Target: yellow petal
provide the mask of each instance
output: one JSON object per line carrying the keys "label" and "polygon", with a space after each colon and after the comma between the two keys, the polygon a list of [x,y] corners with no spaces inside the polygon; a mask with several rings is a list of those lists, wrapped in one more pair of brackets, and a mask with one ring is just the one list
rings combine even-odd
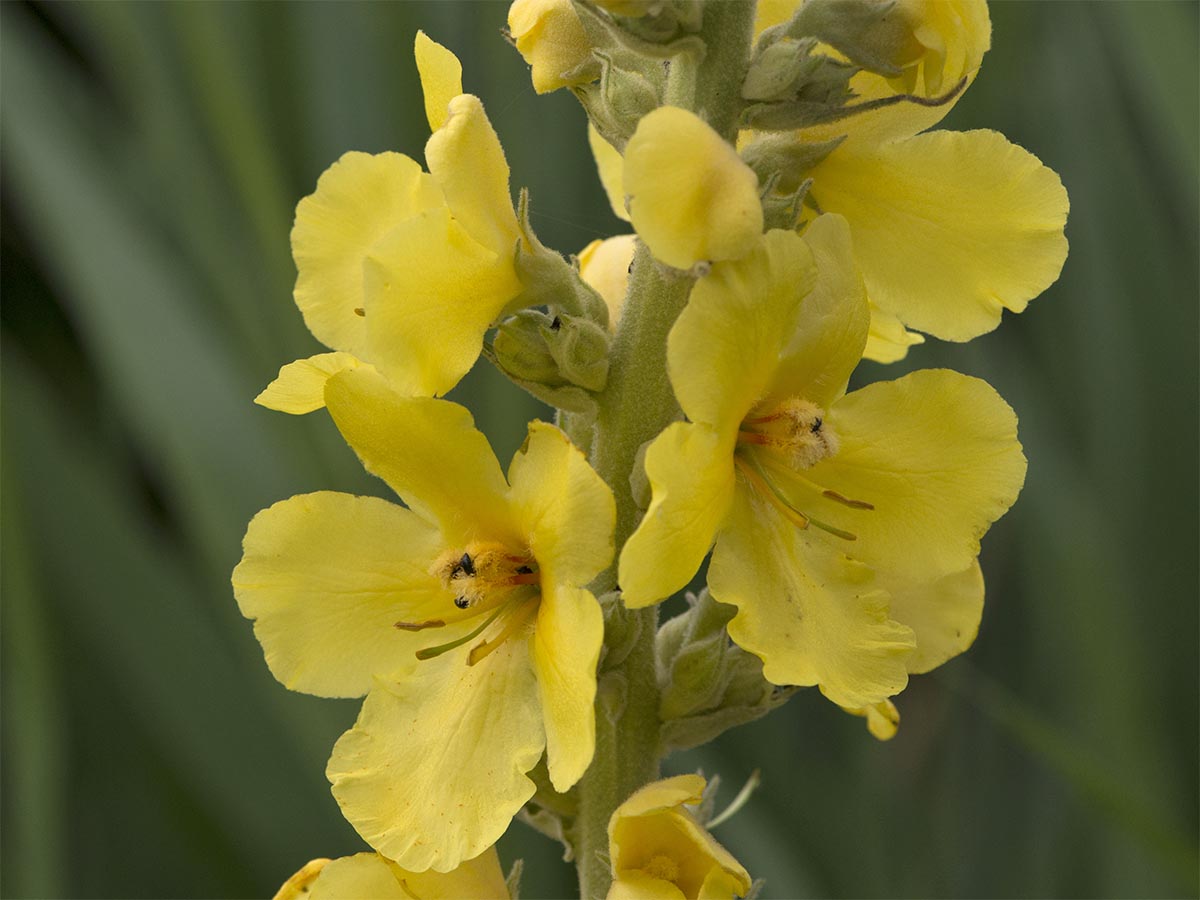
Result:
{"label": "yellow petal", "polygon": [[853,370],[858,365],[867,336],[870,313],[862,280],[855,263],[848,224],[840,216],[827,214],[816,218],[804,231],[804,241],[810,249],[816,266],[816,282],[801,304],[793,335],[782,355],[769,392],[772,398],[780,400],[799,395],[825,409],[843,393]]}
{"label": "yellow petal", "polygon": [[606,239],[593,241],[579,253],[580,277],[599,293],[608,307],[610,332],[616,330],[627,294],[629,271],[636,249],[636,235],[621,235]]}
{"label": "yellow petal", "polygon": [[453,98],[448,105],[448,118],[430,138],[425,147],[426,161],[430,171],[445,196],[446,205],[471,237],[500,256],[512,257],[519,233],[509,188],[509,168],[498,138],[478,98],[466,93]]}
{"label": "yellow petal", "polygon": [[931,583],[893,589],[890,611],[893,618],[912,628],[916,635],[917,647],[908,664],[910,673],[918,674],[930,671],[969,648],[978,633],[984,602],[984,580],[977,560],[963,571],[942,577]]}
{"label": "yellow petal", "polygon": [[427,570],[440,549],[436,530],[408,510],[380,499],[327,492],[292,497],[257,514],[247,528],[243,558],[233,572],[233,588],[243,615],[255,620],[255,633],[263,647],[269,668],[278,680],[291,689],[322,696],[358,697],[370,690],[375,675],[386,674],[408,660],[418,647],[414,635],[394,628],[396,621],[418,622],[442,618],[455,611],[446,592]]}
{"label": "yellow petal", "polygon": [[386,375],[396,389],[412,395],[441,395],[451,390],[479,358],[485,332],[522,288],[512,266],[511,255],[499,256],[475,241],[444,207],[411,218],[392,230],[374,249],[365,264],[365,317],[369,325],[367,357]]}
{"label": "yellow petal", "polygon": [[785,22],[789,20],[801,4],[803,0],[758,0],[754,30],[755,38],[765,29]]}
{"label": "yellow petal", "polygon": [[525,775],[541,757],[545,742],[528,640],[517,637],[508,640],[473,666],[466,665],[467,648],[413,664],[378,685],[369,693],[356,723],[336,744],[326,772],[344,816],[372,847],[407,870],[448,872],[483,852],[500,837],[513,817],[536,789]]}
{"label": "yellow petal", "polygon": [[888,595],[873,586],[871,572],[785,520],[761,497],[743,485],[738,491],[725,528],[718,537],[708,575],[708,584],[716,600],[738,606],[739,612],[727,627],[735,643],[763,659],[765,677],[774,684],[819,685],[823,693],[842,707],[866,707],[901,691],[907,682],[906,660],[915,645],[911,630],[888,617]]}
{"label": "yellow petal", "polygon": [[299,201],[290,241],[298,272],[294,296],[309,329],[319,341],[334,349],[346,351],[365,358],[366,344],[366,322],[356,311],[363,308],[363,261],[373,246],[399,222],[442,203],[437,186],[415,161],[399,153],[371,154],[347,152],[320,176],[315,193]]}
{"label": "yellow petal", "polygon": [[530,424],[527,441],[514,457],[509,470],[509,502],[524,538],[543,572],[550,572],[556,580],[566,584],[581,585],[590,581],[612,562],[616,510],[611,490],[561,430],[544,422],[535,421]]}
{"label": "yellow petal", "polygon": [[1017,420],[1011,408],[985,381],[946,370],[921,370],[891,382],[875,383],[845,396],[829,412],[826,421],[841,442],[839,452],[803,473],[813,482],[847,497],[871,503],[874,509],[851,509],[812,490],[799,498],[797,506],[816,518],[857,535],[856,542],[829,541],[886,576],[904,583],[919,583],[962,571],[977,557],[982,534],[1012,505],[1023,483],[1026,463],[1016,432]]}
{"label": "yellow petal", "polygon": [[687,900],[686,895],[672,882],[652,877],[639,870],[631,870],[616,874],[607,895],[607,900]]}
{"label": "yellow petal", "polygon": [[845,711],[853,715],[865,718],[869,733],[878,740],[883,741],[891,740],[898,732],[900,721],[899,711],[891,700],[885,700],[871,706],[859,709],[846,708]]}
{"label": "yellow petal", "polygon": [[479,856],[465,862],[452,872],[442,873],[434,871],[408,872],[394,866],[406,891],[405,899],[418,898],[422,900],[509,900],[509,892],[496,850],[493,846]]}
{"label": "yellow petal", "polygon": [[536,93],[543,94],[572,84],[583,83],[594,79],[586,77],[568,77],[568,73],[581,67],[592,58],[592,46],[569,0],[515,0],[510,7],[507,22],[518,51],[532,68],[532,82]]}
{"label": "yellow petal", "polygon": [[429,38],[424,32],[418,30],[415,41],[414,53],[423,92],[425,109],[431,132],[436,132],[446,122],[450,100],[463,93],[461,64],[453,52]]}
{"label": "yellow petal", "polygon": [[747,412],[763,397],[780,363],[780,354],[792,336],[804,298],[818,276],[806,243],[793,232],[773,230],[758,241],[752,252],[741,260],[717,264],[693,289],[687,305],[668,336],[668,372],[677,397],[688,418],[724,430],[735,430]]}
{"label": "yellow petal", "polygon": [[625,221],[630,220],[625,201],[626,193],[624,186],[624,161],[619,151],[605,140],[590,122],[588,128],[588,140],[597,168],[600,179],[614,213],[617,217]]}
{"label": "yellow petal", "polygon": [[731,872],[721,867],[714,866],[705,878],[697,895],[697,900],[740,900],[751,886],[749,875],[742,870],[742,875]]}
{"label": "yellow petal", "polygon": [[533,656],[545,726],[548,772],[555,791],[566,792],[579,780],[591,762],[595,746],[594,704],[596,691],[596,670],[604,634],[603,617],[599,603],[588,590],[544,579],[533,643]]}
{"label": "yellow petal", "polygon": [[331,416],[368,471],[384,479],[409,507],[431,522],[439,523],[448,544],[482,538],[495,541],[515,540],[517,536],[508,511],[507,485],[487,439],[476,429],[468,409],[451,402],[426,398],[405,398],[392,391],[379,375],[361,368],[336,374],[326,385],[326,401]]}
{"label": "yellow petal", "polygon": [[332,861],[324,858],[318,858],[310,861],[288,879],[279,889],[274,896],[272,900],[299,900],[310,895],[311,887],[322,871]]}
{"label": "yellow petal", "polygon": [[645,785],[620,804],[609,824],[609,834],[611,839],[615,825],[620,818],[642,816],[686,804],[697,804],[701,801],[706,782],[702,776],[694,774],[685,774],[667,778]]}
{"label": "yellow petal", "polygon": [[651,503],[641,523],[623,547],[619,564],[619,582],[624,603],[631,608],[644,607],[672,595],[691,580],[711,547],[715,533],[723,521],[733,493],[733,435],[723,437],[704,424],[674,423],[662,432],[647,449],[645,467],[653,491]]}
{"label": "yellow petal", "polygon": [[870,308],[870,327],[863,357],[877,362],[888,363],[899,361],[905,358],[910,347],[924,342],[924,336],[918,333],[906,330],[898,317],[882,311],[871,303]]}
{"label": "yellow petal", "polygon": [[334,860],[328,863],[313,884],[309,894],[311,900],[411,900],[411,895],[403,889],[392,866],[376,853],[365,852]]}
{"label": "yellow petal", "polygon": [[630,217],[637,232],[657,259],[678,269],[690,269],[696,262],[736,259],[751,251],[762,233],[763,217],[756,174],[739,158],[737,151],[696,115],[678,107],[660,107],[642,118],[627,146],[624,158],[624,189],[629,195]]}
{"label": "yellow petal", "polygon": [[991,330],[999,323],[1003,308],[1019,312],[1058,277],[1068,250],[1064,230],[1069,203],[1059,177],[1032,155],[992,131],[948,132],[937,131],[873,148],[839,148],[814,169],[812,195],[823,211],[841,213],[850,222],[856,256],[873,303],[909,326],[947,340],[964,341]]}
{"label": "yellow petal", "polygon": [[254,402],[267,408],[292,414],[304,414],[325,407],[324,388],[328,379],[342,370],[356,368],[365,364],[352,354],[343,352],[334,352],[317,355],[290,363],[281,368],[278,376],[255,398]]}
{"label": "yellow petal", "polygon": [[452,872],[442,873],[431,870],[417,873],[407,871],[376,853],[361,853],[335,860],[315,860],[322,865],[310,877],[311,889],[307,895],[293,893],[285,897],[277,896],[275,900],[295,900],[300,896],[309,896],[313,900],[450,900],[507,900],[509,894],[496,851],[493,846],[476,858],[464,862]]}

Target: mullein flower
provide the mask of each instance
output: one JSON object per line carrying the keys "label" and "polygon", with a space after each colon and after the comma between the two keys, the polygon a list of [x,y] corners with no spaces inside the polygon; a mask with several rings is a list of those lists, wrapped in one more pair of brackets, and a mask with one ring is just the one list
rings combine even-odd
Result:
{"label": "mullein flower", "polygon": [[[509,192],[509,169],[497,137],[477,96],[462,93],[460,61],[448,50],[418,32],[415,49],[432,134],[424,150],[429,171],[402,153],[347,153],[320,177],[315,193],[299,202],[291,238],[298,274],[294,297],[310,330],[323,344],[375,366],[402,394],[430,396],[443,394],[454,386],[479,357],[485,331],[523,289],[513,264],[520,232]],[[257,399],[264,405],[295,412],[270,389]]]}
{"label": "mullein flower", "polygon": [[406,869],[448,871],[492,845],[536,788],[526,774],[546,752],[549,777],[556,790],[567,791],[588,767],[594,748],[593,702],[603,623],[598,601],[583,587],[611,560],[614,502],[610,491],[558,428],[535,421],[506,478],[466,409],[447,401],[400,396],[368,366],[339,371],[324,384],[325,406],[368,470],[384,479],[408,506],[327,491],[294,497],[259,513],[250,524],[232,583],[243,614],[252,619],[271,671],[287,687],[324,697],[367,697],[355,726],[337,742],[327,772],[343,813],[372,847]]}
{"label": "mullein flower", "polygon": [[508,900],[510,894],[494,847],[475,858],[464,862],[451,872],[410,872],[376,853],[361,853],[333,860],[319,859],[309,862],[283,884],[273,900],[443,900]]}
{"label": "mullein flower", "polygon": [[974,78],[990,45],[991,25],[985,0],[898,0],[893,12],[907,27],[908,35],[892,61],[900,73],[890,77],[862,70],[849,81],[855,96],[848,106],[871,105],[908,95],[913,102],[896,102],[799,131],[796,139],[813,145],[841,141],[819,163],[796,177],[813,179],[805,199],[809,220],[821,211],[842,214],[852,229],[856,257],[871,301],[885,320],[875,330],[901,337],[888,350],[876,343],[868,355],[883,362],[901,356],[912,339],[895,330],[902,324],[946,340],[965,341],[996,328],[1004,308],[1017,313],[1058,278],[1068,250],[1064,230],[1070,202],[1058,176],[1035,157],[994,131],[926,131],[944,117]]}
{"label": "mullein flower", "polygon": [[616,809],[611,818],[608,829],[613,880],[607,900],[732,900],[745,895],[751,888],[750,876],[738,861],[710,835],[687,807],[701,803],[705,780],[697,775],[682,775],[651,783],[637,791]]}
{"label": "mullein flower", "polygon": [[593,81],[599,74],[599,67],[594,63],[591,45],[570,0],[515,0],[510,7],[507,20],[509,31],[518,51],[531,67],[532,84],[537,93],[542,94],[573,85]]}
{"label": "mullein flower", "polygon": [[640,607],[659,601],[687,584],[715,542],[707,580],[714,599],[739,607],[727,630],[734,641],[763,660],[765,677],[774,684],[818,685],[834,703],[856,710],[874,706],[904,688],[909,673],[930,669],[966,648],[977,627],[983,588],[974,566],[982,534],[1013,504],[1026,471],[1012,410],[985,382],[945,370],[927,370],[844,394],[865,345],[870,315],[844,220],[826,215],[811,224],[804,239],[788,231],[770,231],[753,253],[739,261],[718,264],[697,284],[668,341],[668,373],[687,421],[670,425],[649,447],[644,461],[653,496],[644,518],[621,552],[619,579],[626,605]]}

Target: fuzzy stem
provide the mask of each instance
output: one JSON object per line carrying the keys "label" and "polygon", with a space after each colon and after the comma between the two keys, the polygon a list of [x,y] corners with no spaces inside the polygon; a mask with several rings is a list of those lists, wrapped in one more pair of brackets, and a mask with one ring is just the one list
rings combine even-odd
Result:
{"label": "fuzzy stem", "polygon": [[[608,384],[599,398],[591,462],[613,491],[618,505],[615,544],[618,554],[642,515],[631,493],[630,478],[639,448],[680,416],[665,364],[668,332],[686,303],[694,278],[660,267],[640,241],[630,274],[625,306],[612,344]],[[656,607],[625,612],[616,627],[633,629],[638,636],[630,653],[614,670],[601,673],[596,706],[596,749],[593,763],[579,785],[580,809],[574,833],[582,898],[593,900],[606,896],[611,880],[606,827],[614,809],[637,789],[660,776],[659,697],[655,668]],[[735,139],[741,106],[740,89],[747,68],[755,9],[754,0],[710,0],[705,7],[701,36],[707,49],[696,71],[693,90],[681,90],[671,100],[690,95],[694,110],[728,141]],[[598,595],[616,588],[617,561],[593,586]],[[610,645],[616,645],[618,636],[609,634]]]}

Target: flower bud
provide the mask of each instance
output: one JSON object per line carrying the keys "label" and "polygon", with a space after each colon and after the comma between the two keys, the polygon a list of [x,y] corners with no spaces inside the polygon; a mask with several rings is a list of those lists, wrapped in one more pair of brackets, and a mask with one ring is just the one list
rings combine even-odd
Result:
{"label": "flower bud", "polygon": [[550,92],[559,88],[593,81],[599,74],[599,68],[592,56],[592,48],[570,0],[514,0],[508,14],[508,27],[518,50],[532,69],[532,80],[535,91],[540,94]]}
{"label": "flower bud", "polygon": [[603,327],[586,319],[562,313],[553,315],[534,309],[524,309],[502,322],[494,340],[491,355],[497,366],[515,382],[543,401],[562,409],[585,413],[592,408],[591,394],[603,389],[607,380],[609,337]]}
{"label": "flower bud", "polygon": [[683,749],[708,742],[727,729],[761,717],[784,701],[793,689],[779,689],[764,680],[760,660],[731,643],[725,627],[736,611],[734,607],[715,602],[705,589],[698,597],[688,596],[691,609],[665,623],[658,631],[656,649],[664,748]]}

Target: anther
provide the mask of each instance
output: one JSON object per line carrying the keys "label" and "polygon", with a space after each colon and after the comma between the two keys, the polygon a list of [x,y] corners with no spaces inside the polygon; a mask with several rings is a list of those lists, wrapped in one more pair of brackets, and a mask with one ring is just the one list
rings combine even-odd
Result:
{"label": "anther", "polygon": [[416,632],[427,629],[445,627],[445,620],[436,619],[419,622],[405,622],[401,621],[394,623],[394,627],[400,630]]}
{"label": "anther", "polygon": [[456,607],[461,610],[466,610],[472,605],[471,601],[468,597],[458,596],[453,602]]}
{"label": "anther", "polygon": [[354,308],[354,314],[360,317],[365,317],[366,313],[365,309],[360,307],[361,308]]}
{"label": "anther", "polygon": [[871,510],[875,509],[874,505],[870,502],[848,498],[832,490],[826,489],[821,493],[824,497],[854,509]]}

